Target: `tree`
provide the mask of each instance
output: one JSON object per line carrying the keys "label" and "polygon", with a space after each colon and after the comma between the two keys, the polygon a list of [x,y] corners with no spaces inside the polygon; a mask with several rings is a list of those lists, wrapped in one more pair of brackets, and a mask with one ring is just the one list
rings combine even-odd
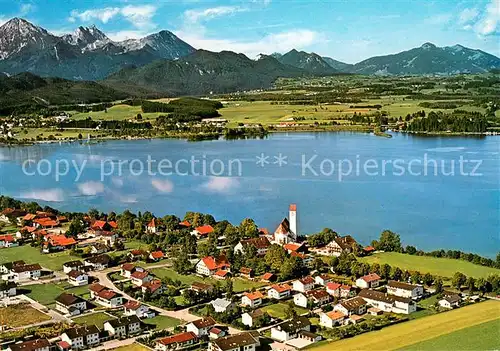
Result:
{"label": "tree", "polygon": [[245,218],[240,224],[238,228],[239,231],[242,237],[247,238],[257,237],[258,235],[258,228],[253,219],[247,218]]}
{"label": "tree", "polygon": [[476,289],[475,284],[475,279],[472,277],[468,277],[465,283],[469,291],[469,293],[473,293],[475,290]]}
{"label": "tree", "polygon": [[435,292],[439,294],[440,293],[443,291],[443,282],[441,278],[440,277],[436,279],[434,284],[435,286]]}
{"label": "tree", "polygon": [[234,294],[234,291],[233,282],[231,279],[227,280],[224,289],[226,293],[226,297],[229,299],[231,299]]}
{"label": "tree", "polygon": [[429,273],[426,273],[423,277],[422,279],[423,283],[427,286],[431,286],[434,280],[433,276]]}
{"label": "tree", "polygon": [[266,263],[270,267],[273,272],[279,272],[287,256],[286,252],[285,251],[281,246],[274,244],[269,247],[269,248],[264,258]]}
{"label": "tree", "polygon": [[371,244],[378,250],[393,252],[402,252],[402,247],[400,237],[399,235],[389,230],[384,230],[381,234],[378,241],[374,240]]}
{"label": "tree", "polygon": [[293,319],[297,317],[297,312],[294,307],[292,303],[293,302],[289,302],[285,310],[285,318],[288,319]]}
{"label": "tree", "polygon": [[174,259],[173,266],[174,270],[178,273],[183,275],[188,273],[191,268],[191,264],[188,258],[187,252],[185,250],[181,250],[178,254],[176,259]]}
{"label": "tree", "polygon": [[381,265],[380,272],[380,276],[385,279],[391,278],[390,277],[390,273],[392,269],[391,266],[385,263]]}
{"label": "tree", "polygon": [[91,208],[88,212],[88,216],[93,219],[99,219],[99,211],[97,209],[93,208]]}
{"label": "tree", "polygon": [[415,271],[411,273],[411,279],[412,283],[417,284],[419,284],[422,278],[419,272],[417,271]]}
{"label": "tree", "polygon": [[417,250],[414,246],[408,245],[405,250],[407,254],[414,255],[417,251]]}
{"label": "tree", "polygon": [[400,280],[402,277],[403,272],[402,271],[399,267],[393,267],[391,270],[391,271],[390,275],[393,280]]}
{"label": "tree", "polygon": [[467,279],[467,278],[464,274],[460,272],[456,272],[453,277],[452,280],[452,285],[458,289],[459,290],[465,283]]}
{"label": "tree", "polygon": [[66,236],[75,237],[77,237],[77,235],[82,233],[85,231],[85,227],[80,219],[73,219],[70,224],[68,229],[66,232]]}

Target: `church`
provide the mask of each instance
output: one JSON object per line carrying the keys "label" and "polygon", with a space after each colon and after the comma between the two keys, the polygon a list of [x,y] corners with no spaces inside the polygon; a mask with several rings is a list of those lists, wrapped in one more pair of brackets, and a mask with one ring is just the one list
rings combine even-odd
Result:
{"label": "church", "polygon": [[288,219],[284,218],[277,228],[272,236],[271,241],[272,242],[280,245],[284,245],[289,243],[296,242],[298,236],[297,213],[297,204],[290,204],[289,209],[289,215]]}

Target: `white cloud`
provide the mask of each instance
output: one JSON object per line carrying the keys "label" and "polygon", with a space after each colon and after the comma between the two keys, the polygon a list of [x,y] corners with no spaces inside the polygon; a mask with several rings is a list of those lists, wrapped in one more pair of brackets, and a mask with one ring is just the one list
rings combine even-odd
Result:
{"label": "white cloud", "polygon": [[254,57],[261,53],[285,52],[291,50],[292,48],[303,49],[311,45],[322,41],[326,41],[325,37],[320,33],[305,29],[294,30],[270,34],[265,36],[260,39],[254,41],[250,41],[223,39],[214,39],[205,37],[204,35],[191,32],[177,31],[175,34],[195,47],[200,49],[204,49],[214,51],[228,50],[240,53],[244,53],[250,57]]}
{"label": "white cloud", "polygon": [[29,3],[24,3],[26,4],[21,4],[19,14],[20,16],[24,16],[31,12],[34,8],[34,6],[33,5]]}
{"label": "white cloud", "polygon": [[481,18],[474,27],[474,29],[479,35],[484,36],[491,35],[497,33],[497,29],[500,21],[500,0],[492,0],[487,6]]}
{"label": "white cloud", "polygon": [[236,178],[226,177],[210,177],[210,180],[202,185],[202,188],[210,192],[223,193],[227,193],[233,190],[239,186],[239,182]]}
{"label": "white cloud", "polygon": [[94,196],[103,192],[104,192],[104,187],[103,183],[95,181],[91,181],[83,183],[77,185],[78,188],[81,194],[87,196]]}
{"label": "white cloud", "polygon": [[21,193],[20,198],[21,198],[46,201],[51,202],[60,202],[64,201],[64,194],[62,190],[60,189],[42,189],[40,190],[32,190],[27,192]]}
{"label": "white cloud", "polygon": [[153,179],[151,183],[154,188],[158,191],[164,193],[171,193],[173,190],[174,186],[172,182],[168,180]]}
{"label": "white cloud", "polygon": [[130,22],[134,27],[143,29],[156,27],[156,24],[151,20],[156,13],[157,7],[152,5],[128,5],[123,7],[109,7],[97,9],[91,9],[80,12],[76,10],[71,11],[70,17],[67,19],[71,22],[76,22],[77,19],[83,22],[99,21],[105,23],[118,16],[122,16],[126,20]]}
{"label": "white cloud", "polygon": [[215,18],[240,12],[248,11],[248,9],[238,6],[220,6],[218,7],[210,8],[199,10],[201,9],[188,10],[184,12],[184,18],[189,22],[194,23]]}
{"label": "white cloud", "polygon": [[443,13],[441,14],[437,14],[427,18],[424,21],[425,24],[432,25],[442,25],[446,24],[452,19],[453,15],[449,13]]}
{"label": "white cloud", "polygon": [[125,30],[123,31],[122,31],[107,33],[107,35],[111,40],[116,41],[122,41],[130,39],[138,39],[148,35],[150,33],[145,31],[139,30]]}
{"label": "white cloud", "polygon": [[460,25],[465,25],[469,23],[477,18],[479,14],[479,11],[475,8],[467,8],[460,12],[458,19]]}
{"label": "white cloud", "polygon": [[117,177],[113,177],[111,180],[112,183],[117,187],[121,187],[125,184],[124,183],[123,179]]}

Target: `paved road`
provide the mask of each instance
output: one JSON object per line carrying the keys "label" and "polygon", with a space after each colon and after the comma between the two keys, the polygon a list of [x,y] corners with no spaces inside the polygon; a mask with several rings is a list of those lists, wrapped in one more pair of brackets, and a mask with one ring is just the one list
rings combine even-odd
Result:
{"label": "paved road", "polygon": [[[109,289],[121,294],[126,298],[130,300],[137,301],[137,300],[124,292],[118,289],[108,277],[107,274],[111,272],[119,271],[121,269],[118,267],[114,267],[106,270],[89,272],[89,275],[99,280],[99,283]],[[161,315],[170,317],[175,318],[187,323],[200,319],[200,317],[190,313],[188,308],[180,310],[174,311],[167,310],[156,306],[151,305],[141,301],[141,303],[148,306],[152,309],[158,311]],[[147,267],[148,269],[166,267],[171,264],[160,264]],[[229,327],[229,332],[232,334],[243,332],[230,326]]]}

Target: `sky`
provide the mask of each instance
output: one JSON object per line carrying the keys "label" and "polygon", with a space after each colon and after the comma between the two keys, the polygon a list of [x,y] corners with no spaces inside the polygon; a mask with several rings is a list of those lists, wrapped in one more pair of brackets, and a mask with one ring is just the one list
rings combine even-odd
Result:
{"label": "sky", "polygon": [[500,0],[284,0],[224,0],[220,1],[202,0],[79,0],[0,0],[0,24],[13,17],[21,17],[58,35],[72,32],[79,26],[88,26],[94,24],[113,40],[121,40],[141,37],[164,29],[169,30],[194,47],[214,51],[229,50],[243,53],[253,58],[261,53],[286,52],[293,48],[316,53],[349,63],[355,63],[370,57],[405,51],[429,41],[439,46],[450,46],[458,44],[488,52],[500,57]]}

